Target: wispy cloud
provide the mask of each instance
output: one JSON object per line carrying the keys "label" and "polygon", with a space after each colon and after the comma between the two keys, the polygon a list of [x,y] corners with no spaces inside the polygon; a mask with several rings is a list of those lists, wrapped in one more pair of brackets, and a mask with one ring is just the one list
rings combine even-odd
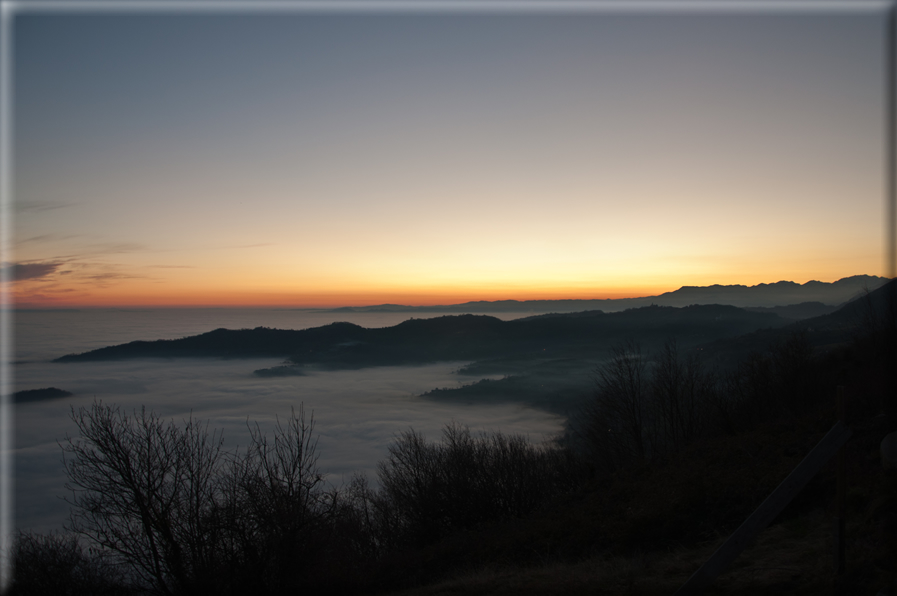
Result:
{"label": "wispy cloud", "polygon": [[132,269],[126,268],[119,263],[88,262],[72,263],[73,275],[65,281],[66,285],[77,284],[94,288],[107,288],[114,285],[119,281],[135,279],[152,279],[151,276],[137,273]]}
{"label": "wispy cloud", "polygon": [[107,272],[103,273],[99,273],[87,275],[83,275],[79,278],[83,280],[88,280],[96,282],[105,282],[124,279],[134,279],[144,277],[141,276],[118,272]]}
{"label": "wispy cloud", "polygon": [[192,269],[197,267],[185,265],[148,265],[145,267],[149,268],[172,269],[185,269],[189,268]]}
{"label": "wispy cloud", "polygon": [[18,240],[15,241],[16,246],[23,246],[28,244],[41,243],[45,243],[70,240],[81,235],[76,234],[64,235],[58,234],[41,234],[43,235],[34,236]]}
{"label": "wispy cloud", "polygon": [[40,262],[38,263],[8,263],[3,265],[3,276],[14,281],[19,281],[45,278],[51,276],[55,271],[65,263],[61,262]]}
{"label": "wispy cloud", "polygon": [[75,205],[78,203],[69,203],[50,201],[29,201],[27,202],[16,202],[14,205],[15,212],[19,214],[37,213],[70,207]]}
{"label": "wispy cloud", "polygon": [[54,301],[54,297],[61,297],[61,293],[74,291],[79,294],[86,292],[90,295],[94,290],[108,288],[126,280],[136,279],[153,280],[152,275],[139,273],[120,264],[91,260],[81,260],[80,255],[75,257],[57,258],[50,261],[15,263],[3,263],[3,272],[9,280],[16,281],[14,292],[17,303]]}

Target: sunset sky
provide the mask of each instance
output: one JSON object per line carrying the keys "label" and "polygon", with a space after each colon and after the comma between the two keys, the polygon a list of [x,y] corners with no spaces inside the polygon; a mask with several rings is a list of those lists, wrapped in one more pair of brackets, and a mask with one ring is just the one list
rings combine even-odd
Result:
{"label": "sunset sky", "polygon": [[856,274],[884,275],[884,3],[810,3],[793,10],[589,10],[466,9],[422,10],[379,4],[353,10],[33,11],[21,8],[13,15],[13,238],[2,265],[15,277],[12,293],[19,307],[52,306],[201,305],[316,306],[390,303],[442,304],[484,299],[593,298],[651,295],[689,285],[830,281]]}

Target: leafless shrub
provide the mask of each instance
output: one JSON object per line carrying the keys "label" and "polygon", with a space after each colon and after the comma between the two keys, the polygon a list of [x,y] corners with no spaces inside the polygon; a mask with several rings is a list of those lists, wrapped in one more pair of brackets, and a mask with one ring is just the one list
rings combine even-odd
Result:
{"label": "leafless shrub", "polygon": [[712,404],[719,398],[716,377],[705,369],[696,355],[683,356],[674,340],[669,340],[655,357],[643,352],[639,343],[630,341],[613,347],[610,358],[596,369],[596,385],[592,400],[585,405],[577,420],[571,421],[571,432],[581,439],[595,468],[602,473],[613,472],[639,461],[646,461],[666,453],[675,452],[707,432],[712,425]]}
{"label": "leafless shrub", "polygon": [[708,409],[713,389],[713,381],[710,375],[705,372],[696,355],[682,356],[674,339],[665,343],[656,359],[651,376],[651,400],[652,420],[657,438],[658,449],[674,452],[691,443],[704,433],[708,423]]}
{"label": "leafless shrub", "polygon": [[63,447],[65,467],[69,480],[66,486],[71,492],[69,502],[73,506],[70,527],[72,531],[88,537],[101,547],[119,555],[152,587],[163,593],[186,589],[206,579],[213,541],[203,521],[216,505],[219,496],[215,480],[222,461],[220,434],[209,435],[206,428],[190,418],[183,430],[144,409],[129,416],[116,407],[95,402],[90,409],[72,410],[72,417],[81,435],[78,439],[69,438]]}
{"label": "leafless shrub", "polygon": [[412,429],[401,434],[389,448],[389,458],[379,464],[378,472],[382,490],[371,503],[382,521],[390,525],[404,543],[423,544],[436,540],[450,531],[500,519],[523,516],[567,487],[571,463],[560,449],[529,444],[523,436],[496,433],[473,436],[468,428],[449,424],[444,429],[441,443],[430,443]]}
{"label": "leafless shrub", "polygon": [[14,551],[15,576],[8,596],[42,596],[48,594],[63,596],[113,596],[133,593],[125,573],[100,552],[87,550],[73,534],[54,533],[45,535],[31,532],[19,532],[15,538]]}
{"label": "leafless shrub", "polygon": [[588,444],[591,457],[599,470],[609,472],[617,469],[633,460],[643,460],[648,457],[656,441],[650,423],[650,405],[648,363],[639,343],[631,341],[612,347],[610,359],[596,370],[594,399],[584,406],[574,430]]}
{"label": "leafless shrub", "polygon": [[130,567],[144,586],[158,593],[220,594],[229,593],[277,593],[302,581],[316,549],[321,551],[332,529],[327,525],[335,509],[339,494],[323,490],[324,477],[318,472],[312,421],[306,422],[302,408],[283,424],[278,420],[272,442],[256,426],[251,428],[250,447],[243,453],[223,452],[221,435],[190,418],[181,427],[143,409],[128,416],[117,407],[95,402],[92,407],[71,411],[80,436],[66,439],[62,447],[72,509],[70,528]]}
{"label": "leafless shrub", "polygon": [[280,592],[306,579],[304,573],[325,547],[330,523],[337,509],[338,493],[324,490],[324,477],[318,470],[313,416],[307,422],[301,405],[297,416],[294,410],[285,424],[277,421],[272,442],[256,425],[250,427],[251,440],[247,451],[232,462],[231,473],[225,476],[228,497],[224,502],[224,509],[227,513],[225,526],[232,549],[228,554],[231,561],[230,568],[241,571],[242,577],[232,577],[232,583],[245,583],[256,592],[262,587],[274,592]]}

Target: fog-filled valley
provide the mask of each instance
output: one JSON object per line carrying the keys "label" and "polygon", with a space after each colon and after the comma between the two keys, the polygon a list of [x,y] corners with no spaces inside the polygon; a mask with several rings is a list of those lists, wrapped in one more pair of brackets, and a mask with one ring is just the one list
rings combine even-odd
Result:
{"label": "fog-filled valley", "polygon": [[[301,404],[314,415],[320,440],[321,467],[336,486],[356,472],[372,476],[396,434],[412,428],[434,439],[445,424],[456,423],[484,430],[523,434],[536,443],[555,439],[594,391],[596,367],[623,341],[638,341],[647,357],[673,338],[682,353],[700,356],[707,366],[730,367],[752,350],[764,349],[799,324],[769,312],[753,312],[729,306],[709,305],[678,308],[650,306],[613,313],[532,314],[510,311],[475,316],[428,313],[425,319],[407,320],[407,313],[258,309],[93,309],[62,311],[23,311],[16,314],[16,391],[53,387],[74,394],[70,397],[19,402],[16,414],[17,526],[43,530],[60,527],[67,515],[59,441],[74,431],[69,410],[98,400],[130,410],[145,407],[168,419],[182,420],[192,416],[222,430],[228,447],[246,446],[248,420],[267,428]],[[328,332],[313,341],[320,358],[304,361],[288,346],[305,341],[301,332],[287,337],[282,354],[254,357],[253,351],[269,345],[268,335],[279,328]],[[178,352],[178,338],[213,338],[187,353]],[[854,313],[834,326],[836,337],[860,322],[861,316]],[[147,353],[102,355],[133,346],[160,350],[150,359]],[[808,340],[830,341],[820,323]],[[83,354],[81,361],[52,362],[67,354]],[[257,374],[287,368],[301,374]],[[347,342],[343,332],[368,334]],[[214,351],[221,348],[231,355],[225,359]],[[334,320],[353,324],[333,326]]]}
{"label": "fog-filled valley", "polygon": [[[444,424],[453,421],[477,428],[524,434],[538,442],[561,431],[562,418],[512,402],[472,407],[467,403],[436,403],[416,397],[435,388],[455,387],[465,381],[453,372],[466,363],[460,362],[315,373],[301,377],[263,378],[252,375],[254,369],[277,365],[279,359],[144,359],[128,361],[61,364],[48,361],[62,354],[134,339],[168,338],[221,326],[240,328],[248,322],[300,328],[322,324],[322,318],[294,311],[187,310],[131,311],[90,310],[62,312],[22,312],[17,314],[17,363],[15,367],[17,391],[56,386],[75,395],[71,397],[16,405],[16,505],[18,527],[45,530],[61,527],[69,508],[59,497],[65,494],[59,440],[73,432],[69,408],[90,404],[95,399],[131,410],[145,406],[166,418],[181,420],[191,415],[223,430],[228,446],[246,445],[248,419],[270,429],[276,416],[283,418],[302,402],[315,419],[320,441],[321,467],[337,485],[354,472],[372,472],[395,434],[412,427],[435,438]],[[373,327],[404,320],[404,315],[340,316]]]}
{"label": "fog-filled valley", "polygon": [[[617,312],[444,314],[405,320],[406,313],[227,309],[23,311],[16,318],[16,520],[26,564],[41,564],[51,551],[79,558],[77,544],[57,533],[63,526],[89,536],[106,536],[110,518],[103,508],[116,501],[92,501],[111,463],[87,445],[109,455],[118,440],[141,456],[133,460],[145,474],[170,459],[172,474],[160,487],[191,487],[201,478],[193,467],[208,437],[221,440],[221,456],[209,455],[210,493],[201,492],[203,517],[192,517],[181,493],[171,492],[174,509],[145,517],[137,534],[155,533],[175,550],[158,559],[163,566],[118,579],[112,593],[127,593],[125,583],[185,593],[253,587],[272,593],[307,582],[349,593],[410,588],[497,557],[527,565],[560,534],[567,546],[549,556],[568,561],[600,548],[625,554],[643,548],[650,532],[685,548],[744,517],[829,424],[834,386],[846,383],[854,396],[860,443],[873,445],[883,430],[872,415],[882,407],[883,357],[893,350],[893,282],[815,317],[785,318],[779,313],[724,305],[646,306]],[[733,459],[729,448],[693,451],[708,441],[733,441],[761,467],[733,480],[715,467]],[[527,541],[507,528],[477,539],[472,536],[504,523],[522,524],[540,545],[532,552],[520,550]],[[708,487],[699,479],[687,490],[675,478],[709,466],[721,481]],[[753,437],[785,423],[790,430],[765,437],[774,452],[751,455]],[[291,566],[302,551],[305,563],[289,572],[257,558],[263,552]],[[106,558],[87,558],[82,563],[99,582]],[[600,530],[574,527],[582,515],[598,515]],[[822,506],[816,496],[796,500],[804,512]],[[183,524],[184,538],[165,534],[171,522]],[[657,481],[673,496],[653,501]],[[695,518],[708,493],[720,495]],[[651,477],[649,490],[637,488],[640,474]],[[255,550],[274,539],[293,545]],[[112,553],[124,544],[105,538]],[[341,565],[353,567],[351,575],[338,574]],[[771,465],[776,474],[754,477]],[[785,456],[774,454],[786,441]]]}

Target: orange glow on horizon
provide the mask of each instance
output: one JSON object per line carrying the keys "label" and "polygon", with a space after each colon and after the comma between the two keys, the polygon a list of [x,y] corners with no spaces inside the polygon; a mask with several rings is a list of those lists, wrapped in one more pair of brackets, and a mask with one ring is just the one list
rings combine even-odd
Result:
{"label": "orange glow on horizon", "polygon": [[[28,282],[18,282],[25,287],[13,287],[11,292],[12,302],[16,308],[194,308],[205,307],[216,308],[332,308],[348,306],[371,306],[385,304],[412,306],[452,305],[478,301],[597,300],[648,297],[674,291],[684,286],[737,285],[750,286],[784,280],[805,283],[811,279],[769,279],[739,280],[719,278],[709,280],[686,279],[685,283],[634,287],[622,287],[609,284],[603,289],[576,287],[540,287],[536,284],[520,284],[515,287],[435,287],[431,289],[412,288],[369,288],[297,291],[278,289],[238,290],[226,288],[199,290],[181,287],[175,290],[163,284],[146,285],[134,284],[94,290],[58,288],[53,292],[28,287]],[[829,283],[845,276],[816,280]]]}
{"label": "orange glow on horizon", "polygon": [[301,296],[281,293],[213,293],[155,296],[151,299],[145,294],[131,294],[112,297],[107,295],[92,296],[71,300],[42,298],[27,300],[14,300],[17,308],[113,308],[117,307],[180,308],[214,307],[225,308],[332,308],[348,306],[371,306],[385,304],[394,304],[408,306],[428,306],[449,305],[481,301],[493,302],[507,300],[527,301],[538,300],[586,300],[632,298],[658,295],[678,288],[647,289],[637,290],[613,290],[594,292],[573,292],[565,293],[552,291],[508,293],[504,292],[468,292],[396,293],[374,292],[344,293],[318,293]]}
{"label": "orange glow on horizon", "polygon": [[[360,24],[350,18],[300,17],[253,29],[236,71],[228,63],[234,36],[246,32],[235,23],[207,26],[191,17],[172,30],[152,19],[52,20],[17,28],[16,164],[9,214],[10,248],[0,264],[10,302],[20,308],[325,308],[390,304],[433,306],[481,301],[598,300],[657,296],[687,286],[823,282],[887,271],[887,226],[883,226],[882,110],[868,110],[880,100],[880,25],[851,23],[835,48],[831,30],[811,19],[677,20],[661,30],[649,19],[483,19],[377,19]],[[104,92],[111,75],[121,83],[115,95]],[[188,101],[154,101],[145,90]],[[327,34],[296,35],[313,23]],[[47,86],[65,86],[68,93],[46,93]],[[664,51],[642,53],[645,42]]]}

